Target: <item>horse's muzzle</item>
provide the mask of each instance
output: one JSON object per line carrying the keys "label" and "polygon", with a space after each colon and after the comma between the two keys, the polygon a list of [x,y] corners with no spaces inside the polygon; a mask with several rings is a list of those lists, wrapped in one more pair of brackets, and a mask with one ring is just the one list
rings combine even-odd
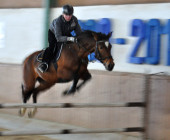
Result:
{"label": "horse's muzzle", "polygon": [[105,67],[107,69],[105,70],[112,71],[113,69],[115,64],[113,63],[115,62],[109,62],[111,63],[106,63]]}

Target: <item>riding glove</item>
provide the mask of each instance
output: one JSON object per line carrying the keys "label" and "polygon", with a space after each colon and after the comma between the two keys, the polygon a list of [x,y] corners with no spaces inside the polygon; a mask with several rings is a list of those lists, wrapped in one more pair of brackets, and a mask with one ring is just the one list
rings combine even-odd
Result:
{"label": "riding glove", "polygon": [[67,37],[67,41],[75,42],[76,43],[77,42],[77,38],[73,37]]}

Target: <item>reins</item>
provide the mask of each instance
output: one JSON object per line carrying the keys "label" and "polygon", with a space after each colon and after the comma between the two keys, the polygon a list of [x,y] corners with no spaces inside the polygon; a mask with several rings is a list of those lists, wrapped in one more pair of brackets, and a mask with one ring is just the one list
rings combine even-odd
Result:
{"label": "reins", "polygon": [[[101,54],[98,49],[98,43],[105,42],[105,40],[100,40],[102,41],[96,41],[95,53],[95,57],[100,61],[102,61],[106,59],[112,58],[112,56],[111,55],[106,57],[102,58]],[[77,43],[79,47],[79,49],[82,48],[87,52],[91,53],[87,48],[82,45],[81,46],[79,42],[77,42]]]}
{"label": "reins", "polygon": [[105,40],[100,40],[102,41],[96,41],[96,46],[95,51],[97,54],[95,57],[100,61],[102,61],[106,59],[112,58],[112,56],[111,55],[106,57],[102,58],[101,54],[98,49],[98,43],[103,42],[105,42]]}

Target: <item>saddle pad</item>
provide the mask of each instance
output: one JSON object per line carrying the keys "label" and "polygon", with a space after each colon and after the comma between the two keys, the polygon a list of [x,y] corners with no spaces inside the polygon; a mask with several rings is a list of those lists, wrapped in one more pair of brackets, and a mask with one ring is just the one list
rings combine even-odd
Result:
{"label": "saddle pad", "polygon": [[37,56],[36,60],[39,62],[42,62],[43,56],[45,50],[42,50]]}

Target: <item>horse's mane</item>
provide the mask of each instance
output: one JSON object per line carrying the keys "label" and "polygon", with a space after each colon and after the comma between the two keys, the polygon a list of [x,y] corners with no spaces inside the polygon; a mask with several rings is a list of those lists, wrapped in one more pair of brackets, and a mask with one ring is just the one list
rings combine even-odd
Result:
{"label": "horse's mane", "polygon": [[86,30],[82,31],[82,32],[78,37],[78,39],[88,38],[87,39],[95,37],[93,35],[93,34],[97,34],[98,41],[99,40],[108,40],[109,39],[107,35],[100,32],[96,32],[88,30]]}
{"label": "horse's mane", "polygon": [[83,30],[85,31],[82,31],[80,35],[79,34],[78,38],[89,38],[93,37],[93,31],[87,30]]}

